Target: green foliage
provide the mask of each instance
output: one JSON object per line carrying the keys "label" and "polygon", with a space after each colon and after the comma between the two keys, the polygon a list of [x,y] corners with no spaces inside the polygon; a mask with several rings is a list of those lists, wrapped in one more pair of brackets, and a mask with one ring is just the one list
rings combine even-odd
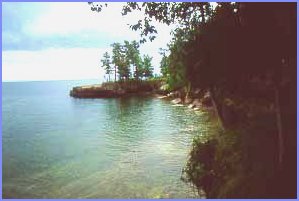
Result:
{"label": "green foliage", "polygon": [[168,61],[168,57],[164,54],[160,62],[160,70],[163,77],[167,77],[169,73],[168,70],[168,65],[169,67]]}
{"label": "green foliage", "polygon": [[[207,198],[288,198],[293,197],[296,191],[293,186],[297,181],[294,179],[295,167],[288,166],[294,159],[292,155],[288,155],[285,159],[282,169],[278,166],[277,147],[277,130],[275,126],[276,120],[272,110],[267,110],[262,113],[260,112],[253,118],[248,119],[242,123],[231,129],[224,130],[220,129],[209,136],[208,140],[204,140],[199,136],[194,139],[192,148],[188,162],[183,172],[183,178],[185,182],[190,182],[198,188],[204,190]],[[255,108],[251,110],[259,110]]]}
{"label": "green foliage", "polygon": [[119,79],[121,80],[125,79],[129,79],[131,73],[130,70],[130,64],[134,62],[135,62],[135,54],[137,53],[133,52],[137,50],[127,41],[125,41],[125,45],[121,45],[120,43],[114,43],[112,44],[113,50],[112,49],[113,55],[113,57],[112,55],[114,65],[117,66],[118,73],[119,75]]}
{"label": "green foliage", "polygon": [[151,78],[153,79],[145,80],[141,80],[129,79],[124,82],[123,81],[111,82],[107,82],[102,84],[102,87],[109,90],[125,90],[127,94],[131,94],[130,93],[134,94],[138,93],[151,92],[154,90],[159,90],[164,81],[159,78]]}
{"label": "green foliage", "polygon": [[139,49],[139,45],[135,40],[130,43],[129,41],[124,41],[125,44],[124,44],[126,56],[131,65],[135,68],[133,75],[137,81],[142,75],[142,66]]}
{"label": "green foliage", "polygon": [[[209,198],[261,198],[294,197],[296,184],[295,178],[296,172],[296,132],[296,88],[297,84],[296,75],[296,3],[218,3],[213,9],[209,3],[199,2],[164,2],[160,3],[152,2],[137,3],[133,2],[126,5],[123,9],[123,16],[138,9],[144,12],[144,19],[139,19],[136,25],[131,25],[132,30],[140,30],[143,42],[148,39],[153,40],[157,32],[151,21],[155,20],[167,24],[178,23],[177,29],[173,31],[173,39],[169,46],[169,56],[164,53],[160,64],[163,77],[166,81],[169,89],[173,90],[191,85],[191,88],[200,88],[201,90],[213,92],[216,106],[220,119],[224,122],[225,130],[214,136],[207,142],[195,141],[185,172],[187,176],[186,180],[192,183],[199,189],[203,189]],[[283,161],[278,160],[282,155]]]}
{"label": "green foliage", "polygon": [[[140,78],[149,78],[153,77],[153,67],[151,63],[152,57],[144,54],[143,58],[140,56],[139,45],[136,41],[128,42],[130,41],[124,41],[124,44],[116,43],[112,43],[112,62],[110,62],[110,55],[106,52],[103,57],[102,62],[107,74],[110,75],[112,69],[110,64],[114,64],[114,68],[115,78],[117,73],[120,80],[128,80],[132,74],[136,81]],[[133,67],[133,74],[131,71],[131,67]],[[109,79],[110,81],[110,76]]]}
{"label": "green foliage", "polygon": [[102,64],[103,69],[104,67],[105,72],[108,76],[108,81],[110,81],[110,74],[112,73],[112,69],[111,65],[110,56],[108,52],[105,52],[103,56],[103,59],[101,60]]}
{"label": "green foliage", "polygon": [[178,38],[178,39],[169,44],[170,53],[169,57],[164,54],[160,63],[161,70],[162,74],[166,79],[168,85],[171,90],[175,90],[179,88],[181,88],[187,85],[188,81],[186,75],[186,67],[184,61],[184,57],[183,50],[182,46],[184,42]]}
{"label": "green foliage", "polygon": [[152,59],[153,58],[148,55],[144,55],[143,57],[142,66],[142,77],[148,78],[153,77],[153,67],[151,63]]}

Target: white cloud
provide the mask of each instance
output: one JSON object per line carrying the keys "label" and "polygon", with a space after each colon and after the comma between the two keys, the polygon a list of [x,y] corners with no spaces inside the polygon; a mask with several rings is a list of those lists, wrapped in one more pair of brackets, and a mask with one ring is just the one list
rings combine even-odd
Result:
{"label": "white cloud", "polygon": [[99,13],[90,11],[90,6],[85,2],[68,3],[66,2],[61,2],[57,3],[47,3],[48,7],[42,15],[30,24],[28,31],[33,35],[63,35],[63,36],[76,33],[87,32],[93,32],[106,33],[115,37],[130,38],[134,38],[139,35],[135,32],[131,31],[127,25],[129,23],[135,22],[137,18],[133,16],[124,17],[121,15],[121,11],[123,3],[109,3],[109,8],[104,8],[102,12]]}
{"label": "white cloud", "polygon": [[[108,8],[104,8],[101,13],[92,12],[89,5],[85,2],[78,2],[74,3],[66,2],[44,2],[42,3],[34,3],[34,5],[41,5],[39,11],[35,16],[31,12],[31,23],[24,23],[23,30],[32,37],[46,37],[44,38],[59,36],[69,37],[78,37],[78,40],[84,41],[98,35],[100,41],[106,41],[108,37],[116,42],[122,42],[125,40],[140,40],[139,32],[130,30],[128,24],[133,24],[144,17],[142,12],[134,12],[129,14],[125,17],[121,15],[121,10],[124,3],[109,3]],[[102,54],[111,48],[109,46],[105,48],[82,48],[84,47],[72,48],[46,49],[39,51],[3,51],[2,76],[2,80],[47,80],[72,79],[103,78],[103,72],[100,67],[100,61]],[[153,57],[153,65],[155,68],[155,73],[159,73],[159,64],[161,57],[158,52],[161,47],[165,48],[167,43],[171,40],[170,31],[172,27],[165,25],[155,23],[158,33],[158,37],[152,42],[148,42],[142,45],[140,49],[142,54],[147,54]],[[25,12],[19,14],[26,16]],[[27,3],[28,5],[30,8],[31,3]]]}
{"label": "white cloud", "polygon": [[[38,51],[2,51],[2,81],[18,81],[41,80],[62,80],[85,79],[97,79],[104,80],[104,72],[101,66],[100,60],[105,51],[111,52],[111,47],[107,48],[86,48],[50,49]],[[152,62],[155,69],[155,73],[159,73],[159,64],[161,57],[155,49],[149,45],[146,45],[141,48],[143,54],[148,54],[154,58]]]}
{"label": "white cloud", "polygon": [[78,48],[73,48],[71,49],[51,49],[39,51],[6,51],[2,52],[2,80],[5,81],[37,80],[57,80],[80,79],[103,79],[104,72],[100,67],[99,57],[109,49],[85,48],[86,49]]}
{"label": "white cloud", "polygon": [[[55,3],[45,3],[48,5],[46,10],[27,27],[27,30],[33,35],[61,35],[66,36],[81,33],[84,35],[89,36],[85,33],[105,33],[118,39],[121,38],[125,40],[139,40],[139,31],[132,31],[127,24],[135,24],[140,19],[144,19],[144,13],[137,11],[135,11],[125,16],[121,15],[122,8],[125,3],[115,2],[114,3],[110,2],[107,8],[105,6],[100,13],[92,12],[89,5],[85,2],[68,3],[64,2]],[[165,35],[169,36],[171,28],[164,24],[154,23],[159,32],[159,35],[165,38]],[[169,41],[162,40],[165,42]]]}

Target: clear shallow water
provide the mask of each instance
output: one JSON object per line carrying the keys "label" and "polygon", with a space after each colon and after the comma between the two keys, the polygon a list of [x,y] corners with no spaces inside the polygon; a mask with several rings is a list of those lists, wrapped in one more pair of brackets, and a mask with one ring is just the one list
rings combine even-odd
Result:
{"label": "clear shallow water", "polygon": [[206,135],[210,128],[207,122],[207,115],[199,111],[196,112],[185,107],[176,107],[166,101],[154,98],[100,99],[75,99],[68,96],[71,86],[92,83],[91,81],[80,82],[76,81],[55,81],[51,82],[28,82],[2,83],[2,113],[3,169],[3,198],[161,198],[184,198],[197,197],[191,187],[180,180],[182,169],[185,165],[194,135]]}

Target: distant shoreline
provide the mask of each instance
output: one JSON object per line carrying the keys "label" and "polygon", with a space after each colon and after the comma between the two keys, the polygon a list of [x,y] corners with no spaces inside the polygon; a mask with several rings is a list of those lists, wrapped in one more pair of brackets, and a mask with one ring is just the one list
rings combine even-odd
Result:
{"label": "distant shoreline", "polygon": [[98,83],[100,83],[104,82],[98,79],[66,79],[64,80],[2,80],[2,83],[13,83],[28,82],[54,82],[59,81],[57,82],[62,81],[76,81],[80,82],[89,81],[94,81]]}

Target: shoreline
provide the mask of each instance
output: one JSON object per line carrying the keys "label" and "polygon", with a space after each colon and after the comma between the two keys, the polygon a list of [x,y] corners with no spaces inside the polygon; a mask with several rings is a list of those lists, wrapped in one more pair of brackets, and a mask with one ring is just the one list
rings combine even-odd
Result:
{"label": "shoreline", "polygon": [[213,110],[213,107],[209,95],[205,95],[202,97],[198,96],[190,97],[182,97],[182,96],[179,90],[169,92],[165,90],[161,90],[160,87],[149,87],[145,88],[145,90],[141,87],[136,87],[134,88],[131,86],[125,89],[116,85],[119,83],[109,83],[108,87],[104,85],[108,84],[103,84],[98,84],[78,86],[72,88],[69,95],[74,98],[86,99],[117,98],[123,98],[136,96],[137,97],[143,97],[147,96],[169,101],[171,103],[175,105],[179,105],[187,107],[194,110],[198,110],[203,109],[208,111]]}

